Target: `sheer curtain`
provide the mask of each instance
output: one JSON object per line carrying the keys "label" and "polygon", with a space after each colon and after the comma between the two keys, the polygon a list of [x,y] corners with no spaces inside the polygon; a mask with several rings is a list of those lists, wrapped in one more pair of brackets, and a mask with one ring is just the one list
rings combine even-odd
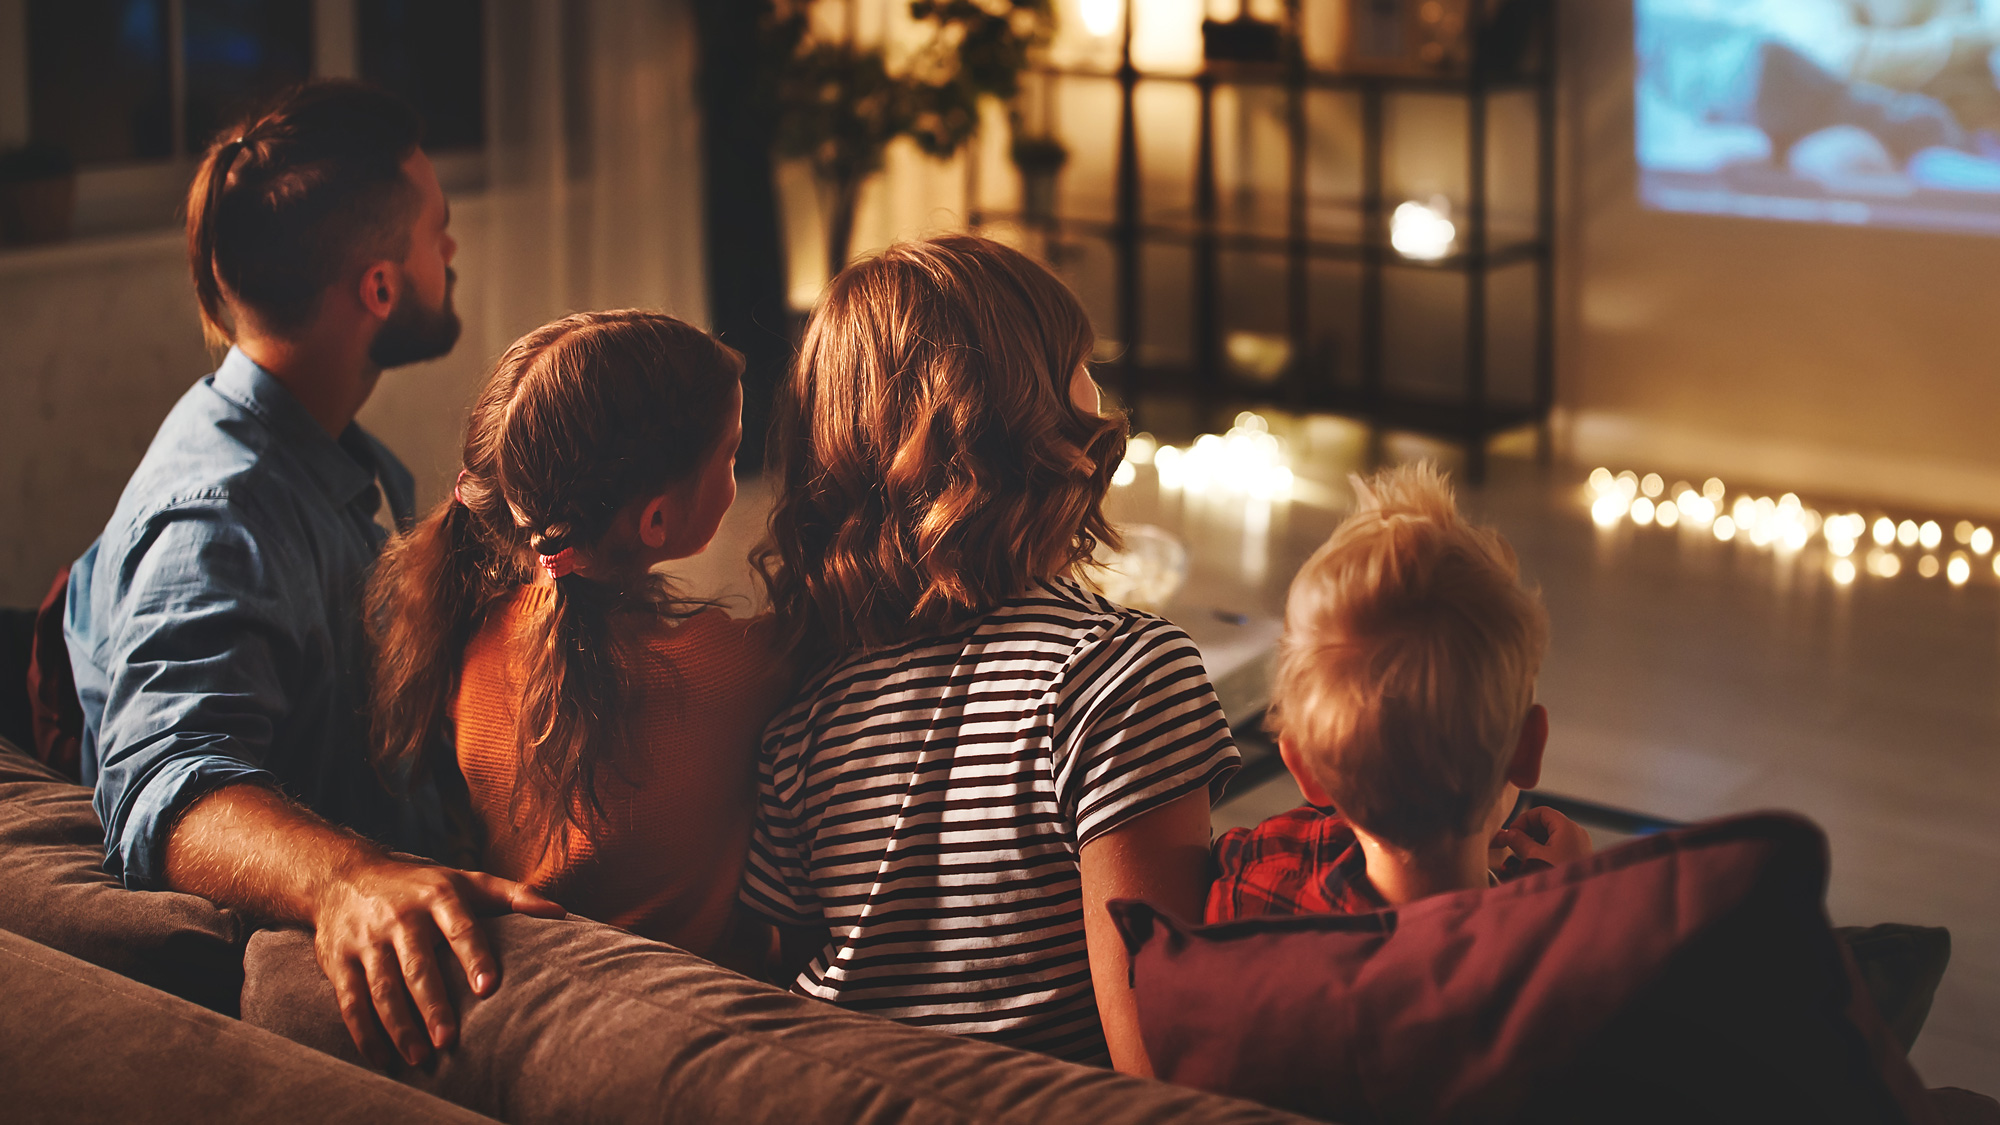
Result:
{"label": "sheer curtain", "polygon": [[562,311],[621,306],[657,307],[694,322],[706,323],[700,183],[700,127],[693,89],[698,58],[687,0],[491,0],[489,9],[488,94],[490,118],[487,253],[501,283],[487,290],[487,315],[507,338]]}

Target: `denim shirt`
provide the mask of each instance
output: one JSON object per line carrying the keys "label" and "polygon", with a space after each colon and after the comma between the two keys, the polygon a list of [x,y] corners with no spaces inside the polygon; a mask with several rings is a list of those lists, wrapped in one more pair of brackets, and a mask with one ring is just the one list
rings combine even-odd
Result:
{"label": "denim shirt", "polygon": [[217,371],[190,388],[164,421],[98,541],[72,567],[65,632],[85,721],[81,764],[106,832],[106,869],[137,890],[165,886],[165,845],[176,816],[195,798],[222,785],[249,782],[280,788],[327,818],[389,843],[401,814],[367,761],[365,648],[360,615],[364,584],[387,534],[373,518],[385,495],[399,528],[413,521],[413,478],[393,454],[356,424],[335,441],[279,381],[234,348]]}

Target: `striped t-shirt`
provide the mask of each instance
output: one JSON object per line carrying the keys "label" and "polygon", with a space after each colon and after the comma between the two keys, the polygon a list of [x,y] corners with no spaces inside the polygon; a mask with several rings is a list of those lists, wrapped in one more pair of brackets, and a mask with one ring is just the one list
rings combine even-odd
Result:
{"label": "striped t-shirt", "polygon": [[744,901],[782,924],[828,927],[831,943],[795,979],[796,991],[898,1020],[1085,1061],[1106,1058],[1085,945],[1079,860],[1080,845],[1174,799],[1205,790],[1213,801],[1240,760],[1198,652],[1183,630],[1155,616],[1119,607],[1064,579],[1037,585],[958,633],[855,654],[814,675],[767,729],[759,757],[759,812],[746,871]]}

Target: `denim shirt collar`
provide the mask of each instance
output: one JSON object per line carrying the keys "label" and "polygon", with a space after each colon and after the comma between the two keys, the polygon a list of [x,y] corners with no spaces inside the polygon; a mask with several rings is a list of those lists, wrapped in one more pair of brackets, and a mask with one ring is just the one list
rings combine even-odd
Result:
{"label": "denim shirt collar", "polygon": [[414,483],[412,475],[382,444],[357,423],[351,423],[339,440],[332,439],[287,387],[238,348],[232,347],[211,379],[214,391],[261,421],[299,461],[335,506],[347,506],[361,497],[378,478],[398,527],[407,529],[414,519]]}

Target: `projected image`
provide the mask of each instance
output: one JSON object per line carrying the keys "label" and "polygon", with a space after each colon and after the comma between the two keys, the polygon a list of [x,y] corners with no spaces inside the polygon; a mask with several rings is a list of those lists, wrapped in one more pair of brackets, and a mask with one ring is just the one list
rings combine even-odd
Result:
{"label": "projected image", "polygon": [[1810,221],[2000,233],[2000,0],[1636,0],[1636,133],[1642,197],[1649,206],[1667,210]]}

